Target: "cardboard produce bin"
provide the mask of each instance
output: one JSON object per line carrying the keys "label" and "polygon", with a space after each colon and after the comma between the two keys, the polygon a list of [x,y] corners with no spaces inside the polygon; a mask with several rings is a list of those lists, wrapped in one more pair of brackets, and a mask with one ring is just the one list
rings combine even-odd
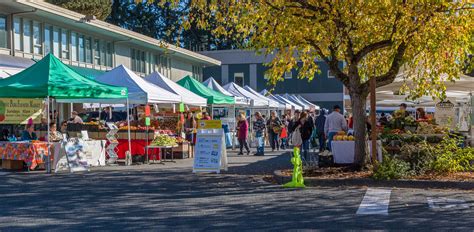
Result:
{"label": "cardboard produce bin", "polygon": [[23,161],[21,160],[13,160],[3,159],[2,162],[2,168],[4,169],[15,170],[19,170],[23,169]]}
{"label": "cardboard produce bin", "polygon": [[190,158],[190,143],[186,142],[183,143],[178,145],[178,147],[172,149],[174,159],[185,159]]}

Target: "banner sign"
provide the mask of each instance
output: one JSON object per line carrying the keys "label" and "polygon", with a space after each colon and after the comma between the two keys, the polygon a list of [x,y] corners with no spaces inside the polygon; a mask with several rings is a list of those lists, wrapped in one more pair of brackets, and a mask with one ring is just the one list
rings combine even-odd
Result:
{"label": "banner sign", "polygon": [[84,141],[80,139],[70,139],[65,146],[66,156],[69,168],[71,172],[84,171],[89,171],[89,165],[86,157],[86,153],[84,151]]}
{"label": "banner sign", "polygon": [[34,123],[40,123],[41,121],[43,106],[43,101],[39,99],[34,99],[12,98],[0,98],[0,124],[27,124],[30,117]]}
{"label": "banner sign", "polygon": [[198,129],[221,129],[222,127],[222,121],[220,120],[199,120],[197,125]]}
{"label": "banner sign", "polygon": [[435,116],[436,124],[447,127],[454,128],[456,124],[456,122],[455,101],[453,99],[449,99],[445,101],[441,101],[435,104]]}

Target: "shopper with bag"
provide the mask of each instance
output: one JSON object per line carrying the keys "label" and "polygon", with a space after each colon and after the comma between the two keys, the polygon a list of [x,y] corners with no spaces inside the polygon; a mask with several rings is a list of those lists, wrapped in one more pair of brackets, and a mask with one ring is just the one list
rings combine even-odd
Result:
{"label": "shopper with bag", "polygon": [[282,129],[282,125],[283,125],[281,121],[277,116],[275,111],[272,111],[271,114],[270,118],[268,120],[266,125],[267,127],[269,137],[269,141],[272,149],[272,153],[275,149],[279,150],[279,133],[280,135]]}
{"label": "shopper with bag", "polygon": [[239,151],[238,155],[243,155],[243,148],[245,147],[248,156],[250,154],[250,150],[247,142],[248,132],[249,126],[244,114],[239,114],[237,118],[238,122],[237,127],[237,135],[240,148],[240,153]]}
{"label": "shopper with bag", "polygon": [[256,112],[255,115],[255,119],[256,119],[253,125],[253,130],[255,131],[255,135],[257,140],[257,151],[255,154],[255,156],[263,156],[264,154],[264,136],[266,125],[265,126],[265,121],[260,112]]}
{"label": "shopper with bag", "polygon": [[299,130],[295,130],[296,134],[298,131],[302,141],[301,143],[302,147],[302,154],[305,159],[307,159],[308,158],[309,148],[310,139],[313,131],[314,126],[313,122],[306,112],[302,112],[299,119],[297,123],[297,129]]}

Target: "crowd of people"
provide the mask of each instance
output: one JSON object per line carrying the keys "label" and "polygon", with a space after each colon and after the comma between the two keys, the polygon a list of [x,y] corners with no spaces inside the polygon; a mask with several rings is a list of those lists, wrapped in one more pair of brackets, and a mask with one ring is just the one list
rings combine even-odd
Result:
{"label": "crowd of people", "polygon": [[293,115],[287,114],[278,116],[276,111],[272,111],[267,119],[261,112],[256,112],[252,118],[246,118],[244,114],[237,115],[237,125],[236,127],[239,146],[239,151],[238,155],[250,154],[249,143],[249,122],[251,121],[256,149],[255,156],[264,156],[265,141],[270,145],[272,152],[287,149],[292,145],[301,147],[302,155],[305,159],[308,157],[311,147],[323,151],[327,149],[331,150],[330,143],[331,139],[334,134],[342,130],[347,132],[348,128],[347,122],[341,112],[341,108],[337,105],[333,107],[331,114],[327,115],[326,110],[321,110],[318,116],[315,112],[296,110]]}

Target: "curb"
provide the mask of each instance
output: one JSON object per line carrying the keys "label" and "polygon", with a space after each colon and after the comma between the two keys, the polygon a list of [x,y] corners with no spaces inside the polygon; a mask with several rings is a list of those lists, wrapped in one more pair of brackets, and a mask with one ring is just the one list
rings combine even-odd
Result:
{"label": "curb", "polygon": [[[416,188],[425,189],[429,188],[434,189],[453,189],[470,190],[474,190],[474,181],[447,181],[425,180],[376,180],[368,178],[346,179],[319,179],[315,178],[305,177],[304,180],[304,184],[309,187],[321,186],[322,187],[339,187],[343,186],[350,187],[384,187],[407,188]],[[276,170],[273,174],[274,180],[280,185],[291,181],[291,177],[282,175],[281,170]]]}

